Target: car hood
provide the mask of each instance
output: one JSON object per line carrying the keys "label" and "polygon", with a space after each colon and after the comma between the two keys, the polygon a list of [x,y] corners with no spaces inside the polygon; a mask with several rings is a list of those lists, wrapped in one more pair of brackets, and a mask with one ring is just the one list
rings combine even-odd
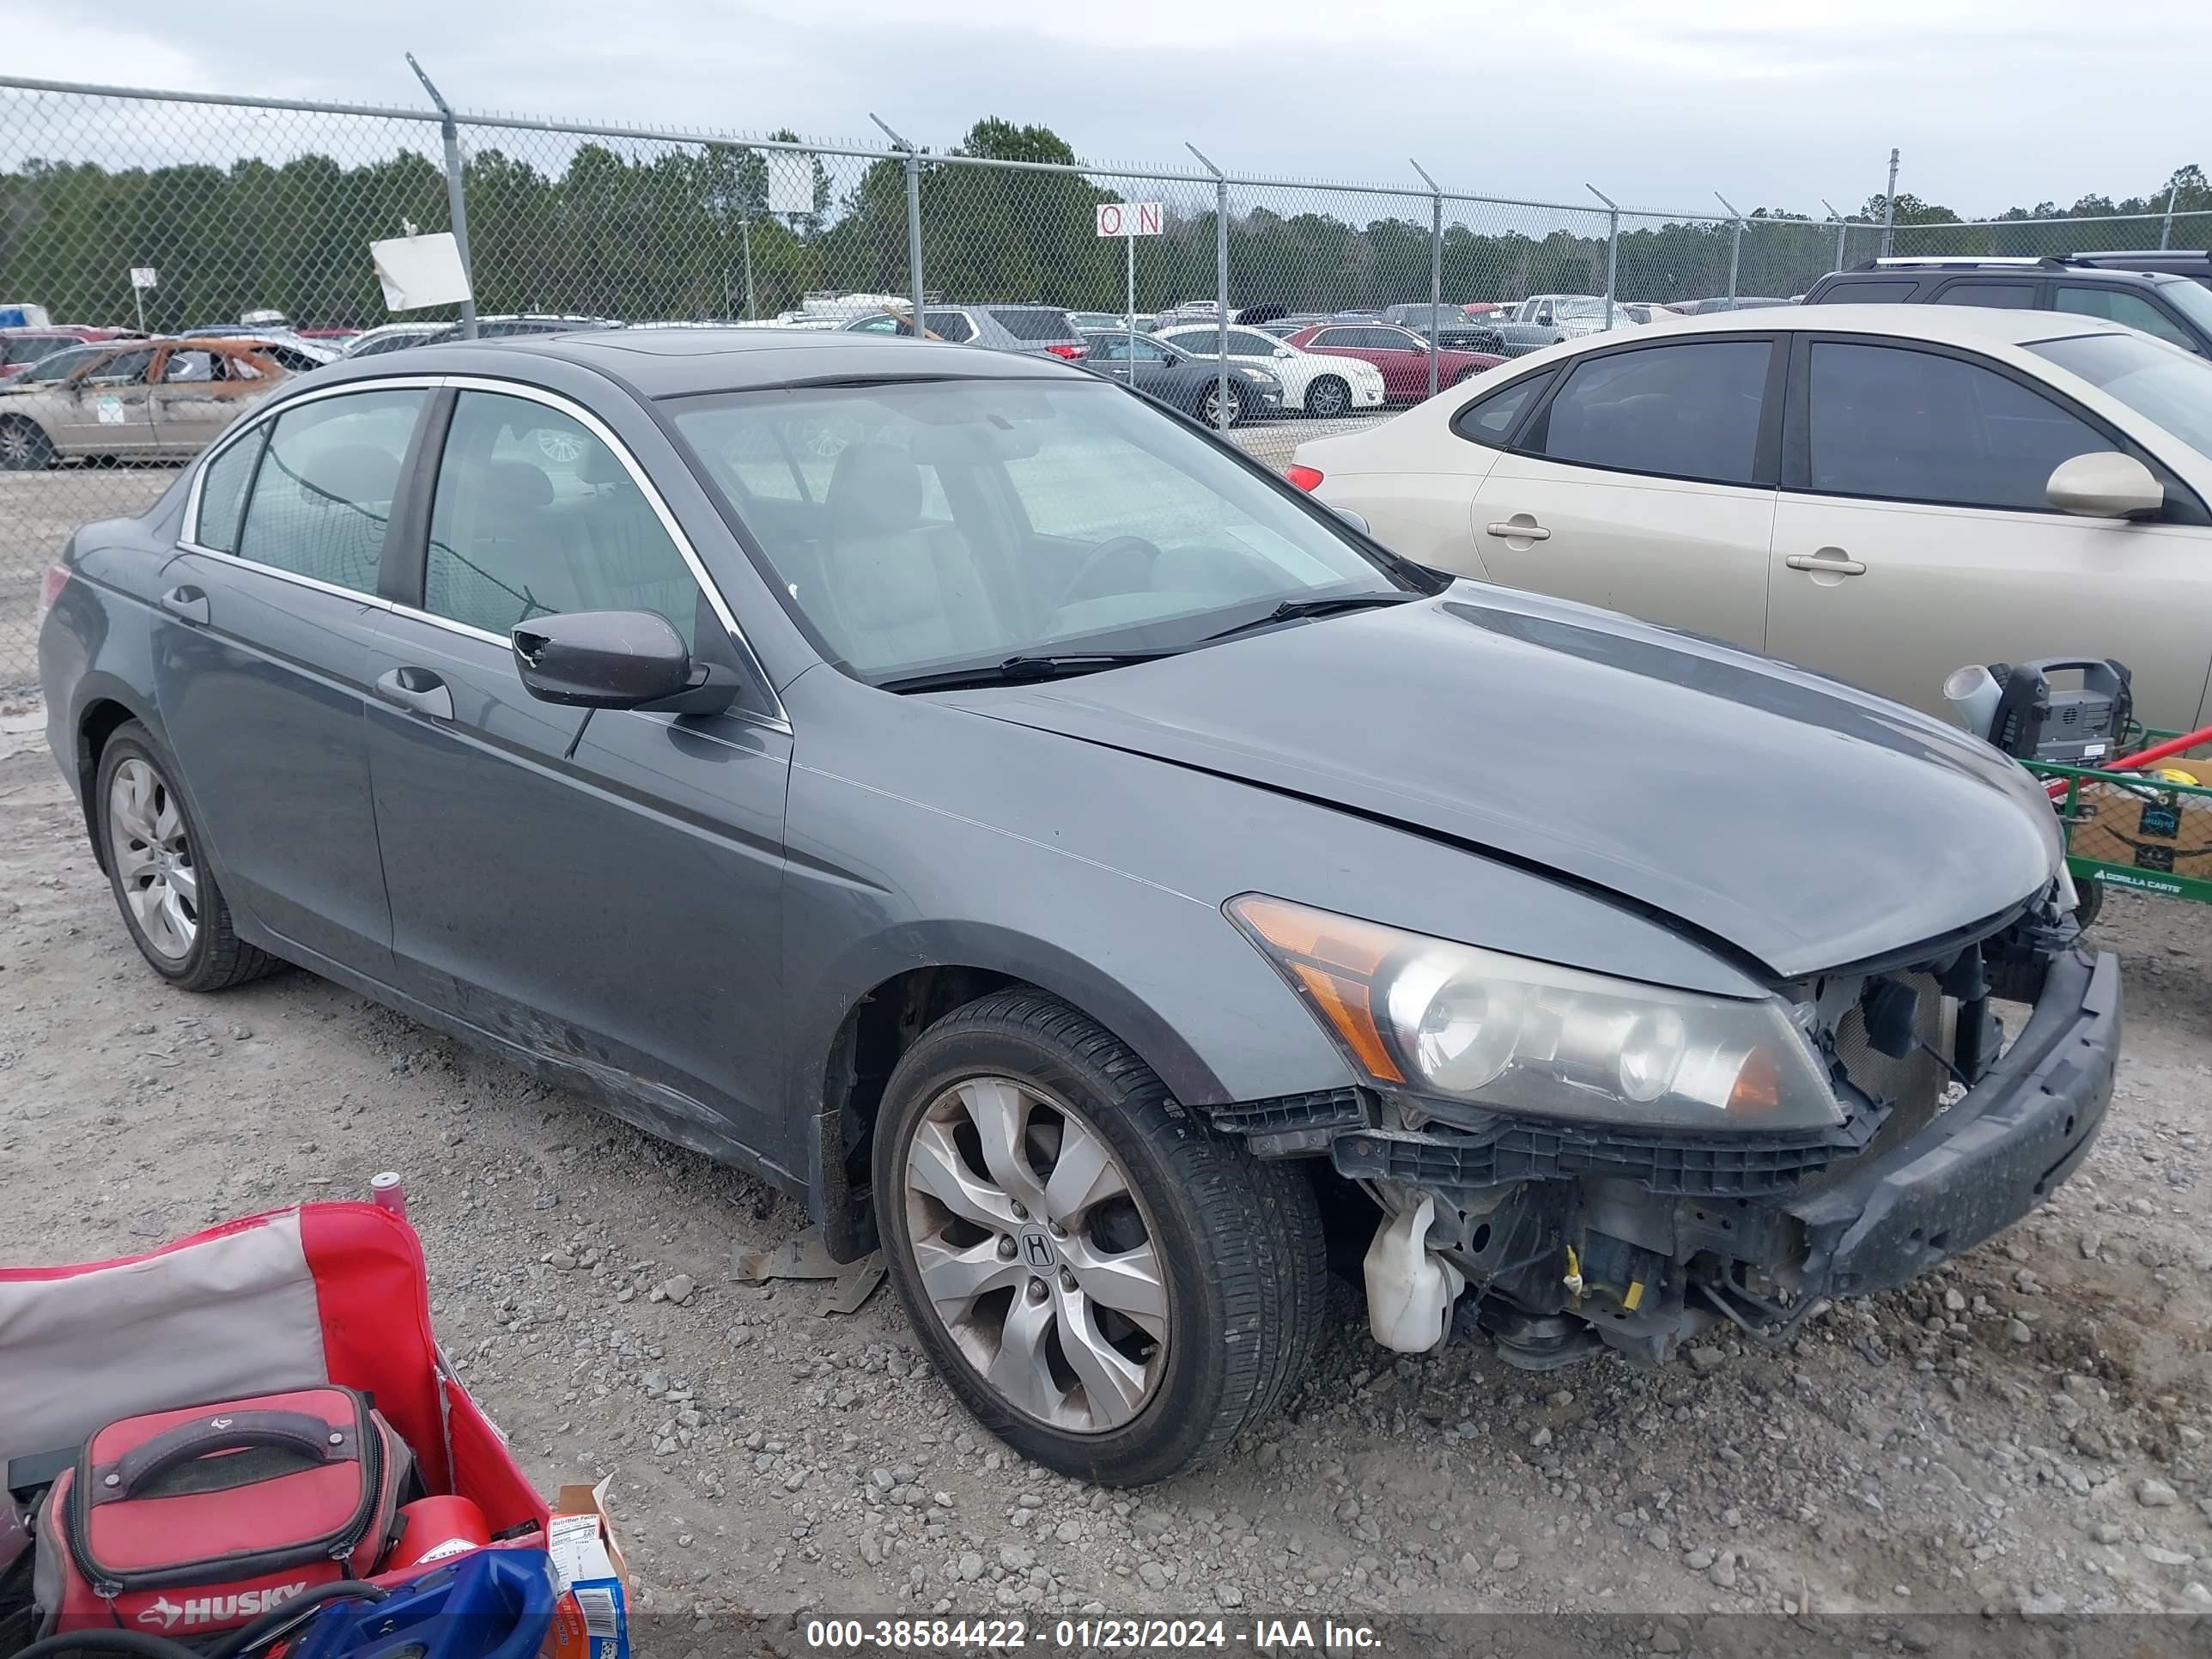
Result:
{"label": "car hood", "polygon": [[[2038,893],[2054,877],[2061,854],[2054,816],[2032,778],[1991,748],[1937,720],[1831,680],[1720,645],[1580,606],[1462,582],[1437,599],[1280,627],[1172,658],[1036,687],[960,693],[954,700],[970,712],[1187,766],[1387,821],[1601,889],[1723,942],[1784,979],[1892,954],[1995,917]],[[1282,896],[1327,904],[1327,871],[1315,871],[1315,890]]]}

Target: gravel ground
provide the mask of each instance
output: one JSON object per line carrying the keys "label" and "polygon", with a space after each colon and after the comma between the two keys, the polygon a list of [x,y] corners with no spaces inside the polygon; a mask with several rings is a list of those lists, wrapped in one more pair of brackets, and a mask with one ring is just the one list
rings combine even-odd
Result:
{"label": "gravel ground", "polygon": [[[2100,933],[2124,958],[2131,1006],[2118,1102],[2085,1172],[2011,1233],[1906,1291],[1827,1312],[1781,1353],[1717,1340],[1661,1373],[1604,1358],[1547,1377],[1514,1372],[1475,1344],[1414,1359],[1375,1347],[1349,1291],[1310,1378],[1283,1415],[1208,1469],[1136,1494],[1094,1489],[1030,1468],[971,1425],[928,1368],[887,1291],[849,1318],[817,1316],[823,1286],[738,1283],[734,1255],[781,1242],[804,1224],[797,1206],[744,1176],[655,1142],[407,1021],[298,972],[212,999],[161,988],[129,945],[58,775],[21,707],[0,724],[0,1190],[10,1257],[51,1263],[125,1253],[221,1218],[307,1199],[363,1195],[372,1171],[402,1169],[428,1253],[440,1334],[539,1486],[605,1474],[645,1604],[672,1613],[1310,1610],[1622,1612],[1650,1618],[1717,1612],[2212,1611],[2212,1471],[2206,1450],[2212,1191],[2204,1178],[2212,934],[2192,908],[2116,895]],[[1674,1626],[1650,1624],[1639,1639],[1672,1653]]]}

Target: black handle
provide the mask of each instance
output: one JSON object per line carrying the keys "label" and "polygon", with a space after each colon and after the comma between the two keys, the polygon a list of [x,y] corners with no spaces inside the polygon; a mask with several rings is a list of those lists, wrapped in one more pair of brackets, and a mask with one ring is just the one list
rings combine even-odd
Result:
{"label": "black handle", "polygon": [[374,690],[384,701],[439,720],[450,721],[455,718],[451,692],[441,677],[429,669],[406,665],[384,672],[374,683]]}
{"label": "black handle", "polygon": [[333,1428],[325,1420],[302,1413],[245,1411],[219,1413],[178,1425],[131,1450],[104,1471],[94,1470],[94,1485],[88,1495],[92,1503],[135,1496],[142,1488],[179,1466],[204,1456],[251,1448],[287,1449],[318,1464],[359,1455],[351,1433]]}
{"label": "black handle", "polygon": [[165,610],[185,622],[204,625],[210,622],[210,606],[205,592],[198,586],[187,585],[173,588],[161,595],[161,603]]}

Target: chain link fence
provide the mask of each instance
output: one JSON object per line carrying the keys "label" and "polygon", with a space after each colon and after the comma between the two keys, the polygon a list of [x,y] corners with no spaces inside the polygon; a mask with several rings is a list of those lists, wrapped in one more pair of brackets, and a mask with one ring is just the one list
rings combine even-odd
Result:
{"label": "chain link fence", "polygon": [[[1822,273],[1881,252],[1883,228],[1863,221],[1648,211],[1608,202],[1554,204],[1465,193],[1419,177],[1391,185],[1227,175],[1203,156],[1169,167],[1004,161],[917,150],[890,131],[875,144],[456,114],[449,151],[442,112],[97,88],[0,77],[0,306],[35,305],[55,323],[167,334],[230,327],[274,313],[300,350],[337,351],[335,333],[391,324],[366,245],[380,238],[453,228],[452,203],[461,203],[478,327],[517,317],[827,327],[931,304],[1048,304],[1103,331],[1134,313],[1208,361],[1219,396],[1265,343],[1229,316],[1262,304],[1295,317],[1413,328],[1427,343],[1381,365],[1389,402],[1420,398],[1470,371],[1461,350],[1497,347],[1461,307],[1590,295],[1629,305],[1797,296]],[[56,386],[49,357],[0,389],[0,689],[33,680],[40,573],[77,524],[144,510],[208,438],[207,428],[166,417],[177,373],[160,352],[129,358],[100,386]],[[2038,254],[2212,241],[2212,213],[1894,226],[1896,253]],[[1249,407],[1231,435],[1273,466],[1314,434],[1375,416],[1336,377],[1286,374],[1279,412]],[[1099,235],[1097,208],[1158,204],[1143,235]],[[32,421],[71,427],[67,441],[12,444]],[[55,343],[0,332],[0,352],[28,358]],[[412,323],[453,323],[451,307],[406,313]]]}

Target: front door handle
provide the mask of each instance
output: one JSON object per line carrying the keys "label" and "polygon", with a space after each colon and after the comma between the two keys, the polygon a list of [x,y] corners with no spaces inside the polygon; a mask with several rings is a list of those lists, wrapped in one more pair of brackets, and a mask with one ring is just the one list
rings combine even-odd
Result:
{"label": "front door handle", "polygon": [[451,694],[444,680],[430,670],[410,665],[391,670],[378,678],[374,686],[378,696],[386,702],[441,720],[452,721],[455,716]]}
{"label": "front door handle", "polygon": [[160,601],[165,611],[187,623],[204,626],[210,623],[210,615],[208,599],[204,592],[197,586],[186,585],[173,588],[162,594]]}
{"label": "front door handle", "polygon": [[1829,550],[1819,554],[1786,556],[1784,562],[1789,568],[1809,573],[1838,575],[1856,575],[1864,574],[1868,567],[1862,562],[1841,556],[1839,550]]}
{"label": "front door handle", "polygon": [[1527,514],[1519,514],[1510,520],[1492,522],[1486,526],[1486,534],[1494,538],[1538,541],[1547,539],[1552,532]]}

